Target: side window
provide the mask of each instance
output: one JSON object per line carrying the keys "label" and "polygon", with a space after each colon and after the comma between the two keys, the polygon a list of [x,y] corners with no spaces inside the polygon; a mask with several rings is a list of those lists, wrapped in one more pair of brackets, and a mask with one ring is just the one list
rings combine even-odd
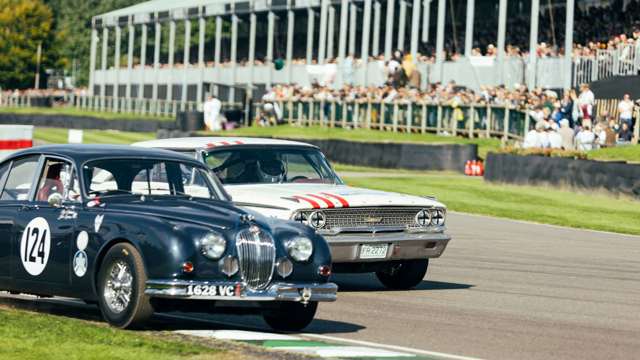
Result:
{"label": "side window", "polygon": [[9,169],[11,162],[12,161],[9,161],[4,164],[0,166],[0,194],[2,191],[2,189],[5,181],[8,174]]}
{"label": "side window", "polygon": [[52,159],[47,159],[38,183],[38,190],[36,194],[36,201],[46,202],[52,194],[60,194],[66,201],[77,201],[79,197],[79,192],[77,188],[77,182],[74,178],[74,173],[72,164],[64,160]]}
{"label": "side window", "polygon": [[10,201],[14,200],[23,201],[28,200],[29,193],[31,190],[33,179],[37,170],[39,155],[34,155],[14,161],[1,196],[0,195],[0,200]]}

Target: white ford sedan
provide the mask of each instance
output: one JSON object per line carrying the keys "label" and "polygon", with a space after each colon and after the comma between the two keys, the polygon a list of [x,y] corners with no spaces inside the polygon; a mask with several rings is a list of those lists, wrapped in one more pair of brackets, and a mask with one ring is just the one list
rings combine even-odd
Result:
{"label": "white ford sedan", "polygon": [[446,207],[434,199],[351,187],[344,184],[317,147],[305,143],[271,139],[249,138],[193,137],[157,140],[138,143],[134,146],[168,149],[190,154],[206,164],[218,177],[237,205],[245,207],[269,216],[298,221],[312,227],[327,240],[331,249],[334,272],[375,272],[380,281],[388,288],[399,289],[413,288],[422,282],[427,270],[430,258],[438,258],[443,252],[451,238],[445,233]]}

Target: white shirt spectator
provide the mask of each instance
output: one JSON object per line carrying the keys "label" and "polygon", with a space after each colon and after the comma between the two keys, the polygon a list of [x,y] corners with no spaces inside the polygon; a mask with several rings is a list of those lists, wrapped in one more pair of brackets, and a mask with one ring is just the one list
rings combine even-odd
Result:
{"label": "white shirt spectator", "polygon": [[211,131],[217,131],[222,130],[222,126],[220,117],[220,113],[222,105],[221,101],[216,98],[211,98],[205,102],[203,106],[204,116],[204,121],[207,128]]}
{"label": "white shirt spectator", "polygon": [[553,149],[558,149],[562,148],[562,146],[563,140],[561,135],[556,131],[552,131],[547,133],[547,137],[549,142],[549,147]]}
{"label": "white shirt spectator", "polygon": [[581,151],[588,151],[592,150],[595,140],[595,135],[589,128],[585,128],[585,129],[579,132],[576,137],[577,149]]}
{"label": "white shirt spectator", "polygon": [[633,112],[634,106],[633,102],[629,99],[628,95],[625,95],[625,98],[619,102],[618,106],[619,116],[621,120],[631,120],[633,116]]}

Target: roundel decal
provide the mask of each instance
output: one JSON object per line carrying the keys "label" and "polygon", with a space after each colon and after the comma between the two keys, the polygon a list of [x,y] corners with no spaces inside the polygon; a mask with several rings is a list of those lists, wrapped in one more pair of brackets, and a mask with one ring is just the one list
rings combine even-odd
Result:
{"label": "roundel decal", "polygon": [[41,216],[30,221],[23,232],[20,245],[20,256],[23,266],[28,273],[33,276],[39,276],[45,269],[50,255],[51,239],[51,232],[48,222]]}

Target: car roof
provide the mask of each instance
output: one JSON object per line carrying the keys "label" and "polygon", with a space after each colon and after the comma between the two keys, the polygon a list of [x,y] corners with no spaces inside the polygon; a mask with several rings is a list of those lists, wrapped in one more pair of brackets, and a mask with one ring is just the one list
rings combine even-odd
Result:
{"label": "car roof", "polygon": [[73,160],[79,164],[96,159],[113,158],[156,158],[171,161],[189,162],[195,164],[199,164],[193,158],[176,152],[159,149],[152,149],[122,145],[95,145],[73,144],[67,144],[65,145],[51,145],[37,146],[14,153],[5,159],[5,161],[14,158],[29,155],[36,155],[41,154],[65,157]]}
{"label": "car roof", "polygon": [[315,148],[315,146],[310,144],[301,142],[268,138],[240,137],[186,137],[184,138],[175,138],[163,139],[140,142],[133,144],[135,146],[150,148],[160,148],[178,150],[195,150],[199,149],[235,146],[254,146],[258,145],[273,146],[287,146],[310,147]]}

